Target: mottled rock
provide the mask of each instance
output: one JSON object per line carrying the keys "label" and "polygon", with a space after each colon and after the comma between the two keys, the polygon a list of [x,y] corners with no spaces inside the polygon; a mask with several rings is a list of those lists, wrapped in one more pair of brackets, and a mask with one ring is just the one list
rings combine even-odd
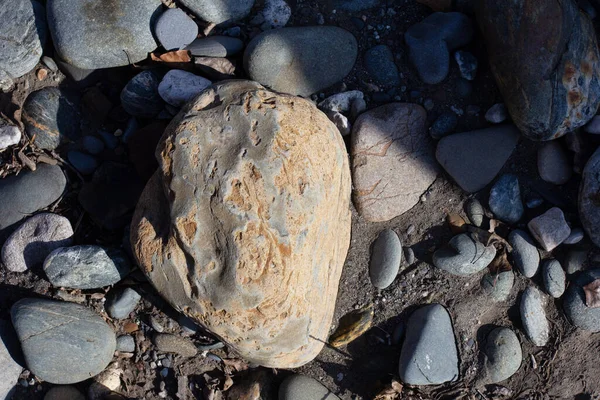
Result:
{"label": "mottled rock", "polygon": [[50,389],[45,395],[44,400],[86,400],[84,395],[76,388],[72,386],[55,386]]}
{"label": "mottled rock", "polygon": [[563,298],[563,308],[565,313],[573,325],[581,329],[592,332],[600,332],[600,308],[594,308],[586,306],[586,296],[583,287],[600,278],[600,269],[586,271],[573,282],[568,287]]}
{"label": "mottled rock", "polygon": [[498,302],[506,301],[512,289],[514,282],[514,273],[511,271],[505,271],[497,274],[487,273],[482,278],[481,284],[483,291],[495,301]]}
{"label": "mottled rock", "polygon": [[122,352],[126,352],[131,353],[135,352],[135,342],[134,338],[130,335],[122,335],[117,338],[116,343],[116,350]]}
{"label": "mottled rock", "polygon": [[211,36],[207,37],[196,39],[185,48],[190,51],[192,55],[196,56],[215,57],[226,57],[234,55],[238,53],[243,49],[244,43],[239,39],[226,36]]}
{"label": "mottled rock", "polygon": [[155,26],[155,34],[161,45],[168,51],[181,49],[187,46],[195,40],[198,34],[198,25],[182,10],[178,8],[172,8],[165,11],[158,17]]}
{"label": "mottled rock", "polygon": [[364,96],[363,92],[356,90],[349,91],[338,93],[328,97],[324,100],[319,103],[318,106],[321,110],[327,112],[331,111],[344,113],[350,111],[354,103],[358,100],[362,100]]}
{"label": "mottled rock", "polygon": [[394,86],[398,85],[400,81],[398,69],[394,61],[394,56],[390,48],[385,45],[378,45],[371,48],[365,52],[364,59],[365,68],[371,77],[377,84],[389,86]]}
{"label": "mottled rock", "polygon": [[10,124],[2,118],[0,118],[0,151],[4,150],[9,147],[19,143],[22,135],[20,129],[16,126]]}
{"label": "mottled rock", "polygon": [[408,321],[406,336],[402,348],[399,366],[400,379],[407,384],[416,385],[433,385],[456,380],[459,374],[458,365],[458,357],[452,322],[446,309],[439,304],[432,304],[420,308],[411,314]]}
{"label": "mottled rock", "polygon": [[[350,173],[344,143],[335,126],[309,101],[268,91],[257,83],[239,80],[215,84],[183,109],[167,129],[156,152],[160,167],[144,190],[132,221],[131,241],[136,260],[157,289],[176,309],[206,327],[247,360],[264,366],[292,368],[308,362],[318,354],[327,338],[333,313],[339,280],[350,239]],[[197,271],[187,270],[190,262],[196,263]]]}
{"label": "mottled rock", "polygon": [[512,153],[519,139],[519,132],[513,125],[503,125],[495,127],[450,135],[441,139],[438,144],[436,154],[437,160],[462,189],[468,192],[476,192],[482,189],[493,180]]}
{"label": "mottled rock", "polygon": [[48,206],[56,201],[62,195],[66,185],[66,178],[59,166],[53,166],[45,164],[38,164],[36,171],[23,171],[18,175],[12,175],[0,180],[0,213],[0,231],[21,220],[28,215]]}
{"label": "mottled rock", "polygon": [[153,341],[159,351],[179,354],[185,357],[194,357],[198,351],[196,347],[192,341],[188,338],[170,334],[158,334],[154,337]]}
{"label": "mottled rock", "polygon": [[537,289],[533,287],[529,287],[523,292],[521,300],[520,307],[521,320],[526,334],[533,344],[537,346],[543,346],[547,343],[549,336],[549,324],[546,318],[545,308],[546,300],[541,292]]}
{"label": "mottled rock", "polygon": [[476,75],[478,65],[478,61],[476,57],[472,53],[465,51],[460,50],[455,52],[454,57],[457,63],[462,77],[470,81],[474,80]]}
{"label": "mottled rock", "polygon": [[482,225],[483,221],[483,217],[486,215],[481,204],[477,199],[473,198],[466,202],[465,207],[465,211],[470,222],[474,225],[478,227]]}
{"label": "mottled rock", "polygon": [[369,268],[369,272],[372,284],[379,289],[385,289],[392,283],[397,276],[402,258],[402,246],[397,234],[393,231],[388,229],[381,232],[378,237],[374,242],[372,246],[372,253]]}
{"label": "mottled rock", "polygon": [[311,377],[296,374],[288,377],[282,382],[279,388],[278,395],[279,400],[303,400],[308,399],[331,400],[339,400],[339,398],[319,382]]}
{"label": "mottled rock", "polygon": [[341,80],[348,74],[354,65],[357,55],[357,41],[351,33],[343,29],[332,26],[315,26],[311,27],[293,27],[267,31],[255,37],[248,45],[244,54],[244,66],[250,78],[277,91],[303,96],[307,96],[328,87]]}
{"label": "mottled rock", "polygon": [[19,362],[15,359],[20,357],[19,345],[17,340],[16,340],[14,331],[10,325],[4,321],[0,321],[0,365],[2,365],[2,369],[0,371],[0,399],[5,400],[10,400],[12,397],[13,390],[23,369]]}
{"label": "mottled rock", "polygon": [[51,283],[56,287],[63,287],[77,289],[93,289],[111,285],[116,283],[129,273],[130,265],[124,253],[117,249],[111,249],[93,245],[81,245],[77,246],[59,248],[48,255],[44,262],[43,268]]}
{"label": "mottled rock", "polygon": [[28,369],[42,380],[57,384],[70,384],[85,380],[101,372],[111,360],[116,346],[115,334],[100,316],[83,306],[73,303],[27,298],[16,302],[11,309],[11,317],[24,354]]}
{"label": "mottled rock", "polygon": [[292,14],[291,8],[285,0],[265,0],[263,9],[260,14],[263,17],[264,21],[261,25],[262,30],[281,28],[285,26],[289,20]]}
{"label": "mottled rock", "polygon": [[327,115],[331,122],[333,122],[336,127],[339,131],[342,136],[346,136],[351,133],[352,127],[347,117],[342,114],[338,112],[328,112]]}
{"label": "mottled rock", "polygon": [[557,185],[562,185],[568,182],[572,175],[573,170],[568,156],[557,141],[550,141],[543,144],[538,150],[537,163],[539,175],[545,181]]}
{"label": "mottled rock", "polygon": [[510,174],[503,175],[495,182],[490,191],[489,204],[490,209],[498,219],[508,223],[513,224],[519,221],[523,215],[524,211],[524,207],[521,198],[519,183],[517,176]]}
{"label": "mottled rock", "polygon": [[484,349],[485,357],[485,369],[487,374],[486,379],[486,383],[498,383],[509,378],[517,372],[520,367],[522,359],[522,352],[520,343],[516,335],[511,329],[503,327],[499,327],[490,332],[486,340],[486,344]]}
{"label": "mottled rock", "polygon": [[468,234],[460,234],[453,237],[446,246],[441,248],[434,253],[433,258],[433,264],[437,267],[458,276],[467,276],[479,272],[488,266],[495,257],[496,251],[493,245],[486,246],[476,240]]}
{"label": "mottled rock", "polygon": [[360,215],[372,222],[385,221],[400,215],[417,204],[421,195],[436,179],[439,169],[433,158],[433,146],[426,132],[426,112],[420,105],[401,103],[390,103],[361,114],[354,124],[351,140],[351,158],[354,189],[353,199]]}
{"label": "mottled rock", "polygon": [[112,0],[109,6],[102,0],[81,1],[77,0],[49,0],[47,4],[48,22],[54,45],[60,57],[69,64],[82,69],[93,69],[108,68],[129,65],[144,60],[157,46],[152,33],[153,19],[161,9],[161,0],[141,0],[134,2],[123,0]]}
{"label": "mottled rock", "polygon": [[153,118],[163,109],[164,103],[159,93],[159,85],[161,81],[161,75],[152,70],[146,70],[141,72],[132,78],[123,89],[120,96],[122,107],[130,114],[137,117],[148,118]]}
{"label": "mottled rock", "polygon": [[540,257],[539,252],[533,240],[527,232],[517,229],[511,232],[508,237],[508,242],[513,248],[511,255],[515,266],[526,278],[532,278],[537,273],[540,262]]}
{"label": "mottled rock", "polygon": [[158,87],[158,93],[163,100],[174,107],[180,107],[190,101],[213,83],[207,79],[186,71],[173,69],[166,73]]}
{"label": "mottled rock", "polygon": [[579,9],[575,1],[558,2],[553,0],[522,0],[507,2],[499,2],[495,0],[484,0],[477,9],[477,18],[487,45],[491,68],[512,119],[524,135],[533,140],[547,140],[554,139],[583,125],[594,116],[600,102],[600,57],[594,28],[591,22]]}
{"label": "mottled rock", "polygon": [[72,92],[54,87],[46,87],[29,94],[23,106],[22,120],[24,124],[27,135],[31,138],[35,138],[34,142],[38,148],[48,150],[52,150],[57,148],[61,144],[77,140],[80,135],[80,107],[78,97]]}
{"label": "mottled rock", "polygon": [[133,289],[128,287],[126,288],[112,289],[106,297],[105,308],[109,316],[116,319],[123,319],[128,317],[130,313],[134,311],[135,308],[141,299],[140,293]]}
{"label": "mottled rock", "polygon": [[254,3],[254,0],[182,0],[181,3],[199,17],[205,21],[217,24],[231,20],[238,20],[243,18],[248,15]]}
{"label": "mottled rock", "polygon": [[542,264],[542,273],[544,285],[547,293],[551,295],[552,297],[557,298],[561,297],[565,290],[565,284],[566,278],[565,273],[561,265],[557,260],[553,259],[544,260]]}
{"label": "mottled rock", "polygon": [[579,208],[579,214],[582,225],[591,240],[595,245],[600,247],[600,148],[593,153],[585,167],[582,176],[579,192],[579,198],[578,202]]}
{"label": "mottled rock", "polygon": [[566,221],[562,210],[556,207],[553,207],[541,215],[531,220],[527,225],[529,230],[533,236],[542,246],[547,251],[551,251],[563,242],[567,238],[569,237],[571,230]]}
{"label": "mottled rock", "polygon": [[61,247],[68,246],[73,242],[73,229],[68,219],[59,215],[50,213],[40,213],[30,218],[11,234],[2,247],[2,262],[7,269],[14,272],[22,272],[31,268],[41,266],[45,258],[54,250]]}
{"label": "mottled rock", "polygon": [[486,120],[491,123],[498,124],[504,122],[508,117],[508,112],[505,105],[502,103],[497,103],[488,109],[485,115]]}

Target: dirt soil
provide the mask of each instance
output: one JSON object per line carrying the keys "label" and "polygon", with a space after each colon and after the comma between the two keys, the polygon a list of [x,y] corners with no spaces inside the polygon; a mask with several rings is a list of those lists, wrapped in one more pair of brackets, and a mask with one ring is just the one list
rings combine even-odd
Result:
{"label": "dirt soil", "polygon": [[[103,311],[104,290],[68,291],[51,287],[40,270],[14,274],[0,267],[0,319],[9,319],[10,306],[20,298],[36,295],[81,302],[101,312],[119,335],[129,331],[136,338],[137,348],[134,354],[117,354],[114,361],[123,371],[120,393],[130,399],[204,399],[241,398],[247,383],[257,381],[262,383],[261,399],[274,399],[278,382],[294,371],[314,377],[343,399],[371,399],[397,377],[400,346],[391,344],[391,335],[418,305],[437,302],[447,307],[452,318],[460,357],[460,376],[457,382],[433,387],[406,387],[392,399],[600,399],[600,343],[597,335],[574,329],[563,314],[560,298],[547,307],[552,332],[548,345],[539,348],[530,343],[523,332],[518,309],[520,294],[531,281],[516,273],[514,287],[508,300],[501,303],[492,303],[480,289],[482,273],[465,278],[450,275],[431,266],[432,253],[453,236],[445,217],[455,212],[466,218],[463,208],[468,196],[443,172],[413,209],[386,223],[371,223],[364,220],[353,210],[352,239],[340,284],[332,330],[343,315],[364,305],[374,303],[374,325],[368,332],[345,347],[337,349],[326,346],[314,361],[293,371],[269,370],[248,365],[225,349],[213,350],[191,359],[171,356],[172,366],[165,378],[160,377],[161,367],[152,364],[164,356],[155,352],[151,343],[150,317],[157,319],[167,332],[185,334],[177,323],[178,315],[160,298],[138,270],[118,285],[134,285],[144,296],[134,319],[110,320]],[[391,101],[422,103],[424,99],[433,99],[435,106],[428,114],[429,123],[451,107],[463,110],[457,132],[489,126],[484,117],[485,111],[494,104],[502,101],[492,78],[480,34],[468,47],[479,59],[479,68],[470,96],[460,97],[455,89],[459,73],[456,64],[452,62],[451,75],[440,85],[423,85],[408,62],[402,33],[431,13],[430,9],[412,0],[389,0],[387,5],[356,12],[334,11],[333,0],[296,0],[293,5],[293,16],[288,26],[317,25],[321,13],[327,25],[340,26],[352,32],[359,41],[359,58],[354,69],[343,83],[324,92],[321,97],[347,89],[364,90],[369,108]],[[523,138],[502,171],[518,175],[525,200],[537,194],[546,200],[541,207],[526,210],[525,222],[555,205],[562,208],[572,226],[579,226],[576,203],[579,180],[577,173],[567,185],[558,189],[539,180],[536,162],[538,144]],[[486,387],[477,383],[481,364],[480,349],[488,332],[496,326],[506,326],[515,329],[523,348],[523,362],[518,372],[502,384]],[[371,243],[384,228],[394,229],[404,245],[414,249],[417,261],[409,266],[404,262],[399,276],[389,288],[379,292],[370,282],[368,272]],[[102,231],[81,208],[75,199],[82,182],[68,168],[69,189],[54,211],[69,217],[76,230],[76,244],[121,245],[124,231]],[[362,54],[375,44],[387,44],[392,48],[403,79],[397,88],[375,87],[362,65]],[[35,76],[41,64],[29,74],[17,80],[13,93],[0,94],[0,113],[20,124],[20,108],[28,93],[48,85],[74,87],[60,72],[51,72],[42,82]],[[138,70],[133,67],[117,70],[98,84],[117,105],[120,88]],[[22,148],[25,154],[34,155],[40,153],[24,139],[20,148],[1,154],[0,174],[15,173],[23,167],[16,153]],[[32,386],[17,385],[15,400],[40,400],[51,385],[37,381]],[[253,14],[240,23],[244,35],[253,36],[258,30],[249,24]],[[200,331],[191,336],[197,344],[211,343],[210,334]],[[600,142],[587,137],[585,143],[584,160]],[[600,252],[595,247],[590,254],[589,265],[600,263]],[[489,189],[484,189],[475,196],[486,206]],[[91,381],[75,385],[85,393]],[[502,227],[496,231],[505,238],[510,228]],[[562,261],[564,248],[553,255]],[[53,55],[51,43],[46,52]],[[28,371],[21,378],[29,381]],[[542,286],[538,278],[532,283]],[[381,39],[375,40],[374,29]]]}

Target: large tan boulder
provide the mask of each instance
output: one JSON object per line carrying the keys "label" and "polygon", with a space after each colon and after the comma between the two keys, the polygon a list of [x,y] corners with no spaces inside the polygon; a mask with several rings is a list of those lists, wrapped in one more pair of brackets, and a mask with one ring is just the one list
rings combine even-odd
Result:
{"label": "large tan boulder", "polygon": [[269,367],[297,367],[314,359],[327,339],[334,309],[340,275],[349,245],[351,221],[350,204],[351,181],[347,155],[342,138],[334,125],[309,101],[296,97],[273,93],[256,83],[247,81],[230,81],[212,86],[184,108],[168,127],[156,151],[159,167],[145,188],[132,221],[131,240],[135,257],[159,292],[177,309],[206,327],[249,361]]}

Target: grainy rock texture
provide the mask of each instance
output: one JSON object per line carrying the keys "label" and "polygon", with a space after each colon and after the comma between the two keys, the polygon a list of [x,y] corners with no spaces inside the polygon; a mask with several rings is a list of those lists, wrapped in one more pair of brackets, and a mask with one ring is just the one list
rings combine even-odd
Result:
{"label": "grainy rock texture", "polygon": [[477,16],[487,44],[491,68],[511,117],[522,133],[533,140],[549,140],[559,137],[572,130],[583,125],[594,116],[600,102],[600,67],[596,35],[590,19],[580,11],[576,1],[535,0],[499,1],[487,0],[479,2]]}
{"label": "grainy rock texture", "polygon": [[350,172],[343,140],[334,125],[308,101],[296,97],[274,94],[256,83],[247,81],[229,81],[209,88],[194,101],[187,104],[167,129],[157,149],[159,169],[147,184],[132,220],[131,241],[135,257],[158,291],[177,309],[205,326],[249,361],[271,367],[295,367],[312,360],[318,353],[327,339],[334,309],[340,275],[349,244],[350,232]]}
{"label": "grainy rock texture", "polygon": [[587,163],[583,171],[579,194],[579,213],[583,227],[594,244],[600,247],[600,147],[592,156]]}
{"label": "grainy rock texture", "polygon": [[436,179],[439,169],[434,160],[433,145],[426,129],[426,112],[421,106],[413,104],[397,103],[390,103],[364,113],[357,120],[352,130],[351,148],[352,170],[354,188],[353,199],[359,213],[368,220],[373,222],[386,221],[404,213],[418,203],[421,195]]}
{"label": "grainy rock texture", "polygon": [[230,20],[238,20],[248,15],[254,3],[254,0],[182,0],[181,3],[191,11],[205,21],[217,24]]}
{"label": "grainy rock texture", "polygon": [[279,400],[299,400],[308,399],[331,400],[339,400],[339,398],[318,381],[310,377],[301,375],[292,375],[285,379],[280,386],[278,393]]}
{"label": "grainy rock texture", "polygon": [[488,335],[486,344],[484,351],[486,357],[485,362],[485,369],[487,373],[487,381],[490,383],[495,383],[503,381],[507,379],[517,372],[521,364],[522,356],[522,352],[520,343],[516,335],[510,328],[500,327],[495,329]]}
{"label": "grainy rock texture", "polygon": [[537,346],[543,346],[548,342],[550,327],[546,315],[545,309],[546,303],[546,299],[540,291],[534,287],[528,287],[523,293],[520,304],[521,320],[527,337]]}
{"label": "grainy rock texture", "polygon": [[486,246],[478,241],[472,236],[468,234],[460,234],[455,236],[449,241],[448,245],[437,250],[433,256],[433,264],[437,267],[458,276],[467,276],[479,272],[488,266],[492,261],[496,254],[496,248],[492,245]]}

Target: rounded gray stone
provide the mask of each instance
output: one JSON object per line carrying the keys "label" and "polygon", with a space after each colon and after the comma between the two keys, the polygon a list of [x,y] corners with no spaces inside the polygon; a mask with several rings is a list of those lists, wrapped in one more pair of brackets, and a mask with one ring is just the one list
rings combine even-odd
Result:
{"label": "rounded gray stone", "polygon": [[205,21],[217,24],[227,21],[241,19],[248,15],[254,3],[254,0],[181,0],[182,4],[199,17]]}
{"label": "rounded gray stone", "polygon": [[165,11],[158,17],[155,26],[155,34],[162,46],[168,51],[181,49],[187,46],[195,40],[198,34],[198,25],[182,10],[178,8],[173,8]]}
{"label": "rounded gray stone", "polygon": [[493,245],[487,247],[467,234],[459,234],[451,239],[447,245],[437,250],[433,256],[433,264],[437,267],[458,276],[466,276],[477,273],[487,267],[495,257],[496,251]]}
{"label": "rounded gray stone", "polygon": [[491,123],[498,124],[504,122],[508,117],[508,112],[505,105],[501,103],[494,104],[486,113],[484,118]]}
{"label": "rounded gray stone", "polygon": [[572,175],[573,170],[567,154],[557,141],[548,141],[541,146],[538,151],[537,160],[538,171],[540,176],[544,181],[557,185],[562,185],[568,182]]}
{"label": "rounded gray stone", "polygon": [[420,308],[412,313],[408,320],[406,336],[401,351],[399,366],[399,376],[403,382],[413,385],[434,385],[456,380],[459,374],[458,365],[458,355],[451,318],[446,309],[439,304],[432,304]]}
{"label": "rounded gray stone", "polygon": [[547,293],[553,297],[558,298],[562,296],[565,290],[566,276],[564,271],[561,265],[558,261],[554,259],[544,260],[542,264],[542,273],[544,285]]}
{"label": "rounded gray stone", "polygon": [[[349,31],[333,26],[314,26],[312,27],[297,27],[283,28],[264,32],[253,39],[248,45],[244,54],[244,67],[251,79],[280,92],[303,96],[308,96],[318,91],[326,88],[340,81],[350,72],[356,60],[358,48],[356,39]],[[293,68],[289,67],[293,62]]]}
{"label": "rounded gray stone", "polygon": [[481,284],[484,293],[491,297],[495,301],[499,302],[506,301],[512,289],[514,282],[514,273],[511,271],[505,271],[495,275],[488,272],[482,277]]}
{"label": "rounded gray stone", "polygon": [[131,288],[119,288],[110,291],[106,298],[105,308],[109,316],[116,319],[123,319],[128,317],[130,313],[134,311],[135,308],[141,299],[141,296],[138,292]]}
{"label": "rounded gray stone", "polygon": [[518,371],[522,361],[522,352],[520,343],[516,335],[510,328],[500,327],[495,329],[488,335],[484,352],[486,357],[485,362],[485,367],[487,374],[487,382],[492,383],[498,383],[509,378]]}
{"label": "rounded gray stone", "polygon": [[547,343],[549,336],[549,326],[547,318],[546,320],[545,303],[546,301],[543,294],[537,289],[533,287],[528,287],[523,293],[520,305],[520,311],[522,323],[526,334],[533,344],[537,346],[543,346]]}
{"label": "rounded gray stone", "polygon": [[371,78],[378,84],[389,86],[395,86],[399,84],[400,80],[398,69],[395,63],[393,54],[390,48],[385,45],[378,45],[366,51],[364,57],[364,65]]}
{"label": "rounded gray stone", "polygon": [[190,51],[192,55],[196,56],[215,57],[226,57],[234,55],[238,53],[243,49],[244,43],[239,39],[226,36],[211,36],[207,37],[196,39],[185,48]]}
{"label": "rounded gray stone", "polygon": [[582,228],[575,228],[571,230],[571,234],[563,242],[563,244],[567,244],[570,245],[579,243],[584,238],[585,234]]}
{"label": "rounded gray stone", "polygon": [[134,338],[130,335],[122,335],[117,338],[116,343],[116,350],[122,352],[127,352],[131,353],[135,351],[135,342]]}
{"label": "rounded gray stone", "polygon": [[570,275],[585,269],[585,264],[587,260],[588,256],[589,250],[588,248],[576,248],[569,251],[565,257],[564,261],[566,273]]}
{"label": "rounded gray stone", "polygon": [[531,236],[525,231],[517,229],[511,232],[508,237],[508,241],[513,249],[511,254],[514,263],[517,268],[525,277],[530,278],[536,274],[539,268],[540,258],[539,252]]}
{"label": "rounded gray stone", "polygon": [[583,171],[580,185],[578,202],[579,206],[579,214],[581,221],[583,227],[594,244],[600,247],[600,156],[600,148],[598,148],[588,161]]}
{"label": "rounded gray stone", "polygon": [[151,29],[153,20],[161,9],[162,5],[160,0],[140,0],[133,2],[126,0],[112,0],[108,3],[100,0],[83,1],[77,0],[48,0],[47,5],[48,23],[56,50],[62,59],[73,66],[83,69],[94,69],[109,68],[128,65],[139,62],[147,58],[149,53],[157,48]]}
{"label": "rounded gray stone", "polygon": [[57,386],[50,389],[45,395],[44,400],[85,400],[85,396],[76,388],[72,386]]}
{"label": "rounded gray stone", "polygon": [[53,286],[77,289],[93,289],[108,286],[118,282],[130,272],[130,264],[126,256],[121,250],[104,248],[93,244],[59,248],[50,253],[44,262],[43,269]]}
{"label": "rounded gray stone", "polygon": [[15,359],[16,355],[20,354],[19,344],[13,329],[8,322],[0,321],[0,364],[2,367],[0,370],[0,399],[5,400],[11,400],[13,392],[23,368],[20,364],[23,360]]}
{"label": "rounded gray stone", "polygon": [[162,99],[169,104],[175,107],[180,107],[192,100],[204,90],[212,84],[210,80],[186,71],[173,69],[166,73],[158,87],[158,92]]}
{"label": "rounded gray stone", "polygon": [[11,234],[2,247],[2,262],[7,269],[14,272],[22,272],[26,270],[37,266],[41,266],[45,258],[53,251],[58,248],[71,245],[73,238],[73,229],[68,219],[59,215],[50,213],[40,213],[30,218]]}
{"label": "rounded gray stone", "polygon": [[66,178],[59,166],[55,166],[44,164],[38,164],[36,171],[23,171],[18,175],[12,175],[0,180],[0,213],[0,231],[20,221],[29,214],[31,214],[50,205],[60,198],[64,191],[66,186]]}
{"label": "rounded gray stone", "polygon": [[28,298],[16,302],[11,309],[11,318],[21,345],[28,369],[42,380],[56,384],[70,384],[80,382],[98,374],[107,366],[112,359],[116,346],[115,334],[102,318],[86,307],[74,303]]}
{"label": "rounded gray stone", "polygon": [[372,253],[369,268],[369,273],[372,284],[379,289],[384,289],[390,286],[398,274],[402,258],[402,248],[400,240],[395,232],[389,229],[382,231],[374,242],[372,248]]}
{"label": "rounded gray stone", "polygon": [[520,220],[524,213],[524,207],[522,202],[518,179],[515,175],[509,174],[503,175],[495,182],[490,191],[489,204],[490,209],[498,219],[508,223],[513,224]]}
{"label": "rounded gray stone", "polygon": [[153,118],[164,109],[164,103],[158,92],[158,88],[161,81],[161,76],[156,72],[152,70],[146,70],[141,72],[132,78],[123,89],[120,96],[122,106],[130,115],[145,118]]}
{"label": "rounded gray stone", "polygon": [[474,225],[478,227],[482,226],[484,214],[485,216],[484,210],[480,202],[477,199],[473,198],[469,199],[465,205],[465,211],[470,222]]}
{"label": "rounded gray stone", "polygon": [[585,272],[576,280],[569,285],[563,297],[563,308],[566,315],[574,326],[581,329],[592,332],[600,332],[600,308],[594,308],[586,306],[586,298],[583,286],[587,285],[600,277],[600,269],[593,269]]}
{"label": "rounded gray stone", "polygon": [[286,378],[280,385],[278,393],[279,400],[312,400],[316,399],[323,400],[339,400],[339,397],[334,394],[319,382],[311,377],[296,374]]}

